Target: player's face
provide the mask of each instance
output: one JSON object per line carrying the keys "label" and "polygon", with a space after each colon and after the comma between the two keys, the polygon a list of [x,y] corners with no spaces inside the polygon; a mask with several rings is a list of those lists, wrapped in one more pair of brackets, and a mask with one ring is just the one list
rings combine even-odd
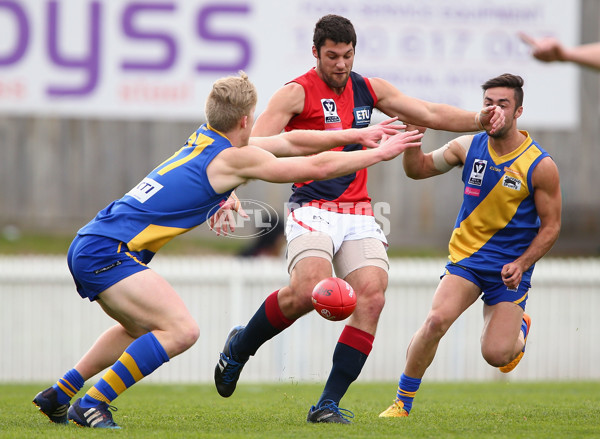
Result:
{"label": "player's face", "polygon": [[335,91],[339,93],[344,89],[352,69],[354,58],[354,49],[351,43],[335,43],[331,40],[327,39],[324,44],[320,49],[320,53],[317,53],[316,49],[313,45],[313,54],[317,60],[317,72],[327,85]]}
{"label": "player's face", "polygon": [[493,134],[487,134],[491,137],[498,138],[502,138],[514,129],[516,129],[516,119],[522,114],[523,108],[522,106],[517,108],[513,89],[504,87],[497,87],[486,90],[484,94],[484,107],[492,105],[495,105],[501,108],[505,116],[505,126]]}

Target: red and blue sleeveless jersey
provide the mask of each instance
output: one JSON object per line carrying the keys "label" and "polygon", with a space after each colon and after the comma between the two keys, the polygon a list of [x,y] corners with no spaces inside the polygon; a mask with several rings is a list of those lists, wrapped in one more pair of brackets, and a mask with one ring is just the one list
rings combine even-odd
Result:
{"label": "red and blue sleeveless jersey", "polygon": [[[338,95],[321,79],[314,68],[305,74],[293,80],[304,88],[305,98],[303,111],[291,119],[285,128],[286,132],[297,129],[326,130],[338,130],[352,128],[363,128],[369,126],[373,109],[377,102],[377,98],[368,79],[352,71],[342,94]],[[367,170],[363,169],[352,174],[332,179],[320,181],[311,181],[294,183],[290,200],[290,210],[301,206],[310,205],[337,212],[372,215],[371,201],[367,189]],[[332,149],[339,151],[352,151],[364,149],[361,144],[350,144]]]}
{"label": "red and blue sleeveless jersey", "polygon": [[214,191],[207,177],[206,169],[213,159],[222,151],[232,146],[229,140],[220,133],[205,124],[197,129],[182,148],[148,174],[143,180],[120,199],[113,202],[97,214],[95,218],[78,231],[78,235],[97,235],[112,238],[126,243],[130,251],[150,252],[150,257],[174,237],[188,231],[204,222],[230,194],[231,190],[221,194]]}
{"label": "red and blue sleeveless jersey", "polygon": [[[550,156],[529,135],[526,131],[521,131],[527,138],[515,151],[503,156],[498,156],[488,143],[489,138],[486,132],[475,135],[467,154],[462,174],[464,185],[463,202],[459,212],[449,244],[450,261],[459,265],[479,271],[487,271],[499,273],[505,264],[513,261],[523,254],[537,235],[540,223],[535,204],[532,177],[533,170],[542,159]],[[533,267],[524,276],[524,280],[529,281]]]}

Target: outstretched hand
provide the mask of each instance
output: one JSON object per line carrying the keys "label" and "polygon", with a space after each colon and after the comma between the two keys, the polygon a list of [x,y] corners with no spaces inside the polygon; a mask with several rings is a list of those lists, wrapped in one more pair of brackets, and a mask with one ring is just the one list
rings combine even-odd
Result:
{"label": "outstretched hand", "polygon": [[560,42],[555,38],[549,37],[538,39],[536,39],[520,31],[519,36],[521,40],[531,47],[532,51],[532,56],[541,61],[545,62],[564,61],[565,57],[564,52],[564,48]]}
{"label": "outstretched hand", "polygon": [[410,148],[416,148],[421,147],[421,140],[424,134],[416,130],[412,130],[399,133],[392,136],[383,135],[379,148],[380,152],[384,154],[382,160],[386,161],[394,158],[401,154],[406,150]]}
{"label": "outstretched hand", "polygon": [[505,124],[505,117],[504,113],[500,107],[492,105],[484,108],[480,111],[478,115],[478,119],[484,130],[491,134],[493,134],[500,130]]}
{"label": "outstretched hand", "polygon": [[399,119],[395,117],[393,118],[387,119],[377,124],[365,128],[359,129],[360,139],[359,143],[368,148],[375,148],[379,146],[379,142],[384,135],[393,136],[407,127],[402,124],[392,124]]}
{"label": "outstretched hand", "polygon": [[226,236],[235,231],[235,224],[234,211],[244,218],[248,218],[248,214],[244,210],[241,205],[241,203],[235,192],[232,192],[230,196],[214,215],[208,219],[209,228],[215,232],[217,236],[221,235]]}

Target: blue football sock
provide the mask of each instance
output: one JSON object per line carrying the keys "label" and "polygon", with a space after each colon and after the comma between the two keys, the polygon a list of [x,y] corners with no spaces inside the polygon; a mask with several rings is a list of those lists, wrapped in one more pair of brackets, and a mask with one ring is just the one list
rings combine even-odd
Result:
{"label": "blue football sock", "polygon": [[400,401],[403,403],[403,407],[409,414],[412,407],[412,404],[416,393],[419,388],[421,383],[421,379],[412,378],[407,376],[403,373],[400,379],[396,399],[396,401]]}
{"label": "blue football sock", "polygon": [[333,354],[333,364],[329,376],[322,394],[317,404],[317,408],[324,401],[329,400],[334,401],[337,406],[349,387],[359,376],[372,348],[374,336],[357,328],[346,325],[339,339]]}
{"label": "blue football sock", "polygon": [[84,380],[77,370],[73,368],[70,370],[60,379],[52,386],[57,392],[57,402],[60,404],[64,404],[68,403],[75,394],[82,388],[84,384]]}
{"label": "blue football sock", "polygon": [[230,345],[230,352],[235,360],[244,362],[248,360],[249,356],[254,355],[260,346],[291,325],[295,321],[286,318],[279,307],[277,300],[277,291],[267,297],[267,298],[249,321],[245,328],[234,337]]}
{"label": "blue football sock", "polygon": [[151,373],[164,363],[169,361],[168,355],[156,337],[150,332],[140,337],[132,342],[110,370],[106,372],[96,385],[91,388],[86,394],[80,403],[83,408],[95,407],[101,402],[109,403],[124,391],[143,378]]}

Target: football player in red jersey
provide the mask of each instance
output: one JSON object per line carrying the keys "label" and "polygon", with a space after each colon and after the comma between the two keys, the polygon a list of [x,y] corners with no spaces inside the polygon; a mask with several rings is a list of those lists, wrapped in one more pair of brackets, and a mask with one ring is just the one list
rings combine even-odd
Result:
{"label": "football player in red jersey", "polygon": [[[256,312],[247,325],[233,328],[228,335],[215,372],[215,383],[220,394],[226,398],[233,393],[243,366],[262,344],[288,327],[297,319],[312,310],[311,293],[315,285],[324,278],[331,277],[334,267],[336,276],[347,281],[356,291],[358,301],[356,309],[341,334],[333,355],[333,365],[324,390],[316,405],[309,410],[308,422],[349,423],[350,412],[337,406],[350,385],[359,375],[371,350],[379,317],[384,305],[388,278],[387,240],[374,218],[367,189],[367,172],[359,171],[351,175],[324,181],[295,182],[289,204],[290,212],[287,222],[286,237],[288,242],[287,255],[290,284],[272,293]],[[478,112],[466,111],[449,105],[433,103],[407,96],[384,79],[363,77],[352,70],[356,45],[356,35],[352,23],[346,18],[336,15],[326,15],[318,21],[314,31],[312,53],[316,60],[316,67],[286,84],[273,95],[253,128],[252,136],[267,136],[297,129],[331,130],[368,127],[374,108],[403,122],[430,128],[460,132],[471,132],[485,129],[492,133],[504,126],[504,115],[497,106],[489,106]],[[337,149],[348,151],[363,149],[361,144],[349,144]],[[213,226],[228,214],[217,214],[211,221]],[[228,229],[226,223],[216,227],[217,231]],[[286,152],[270,150],[276,155]]]}

